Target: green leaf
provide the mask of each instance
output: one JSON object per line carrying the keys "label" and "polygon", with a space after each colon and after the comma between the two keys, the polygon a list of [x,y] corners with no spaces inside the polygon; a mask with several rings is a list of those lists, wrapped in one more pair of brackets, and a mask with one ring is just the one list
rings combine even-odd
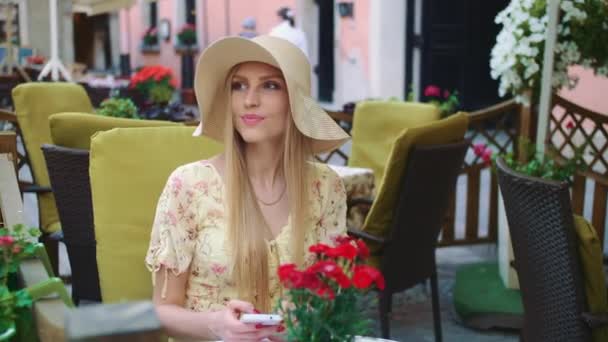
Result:
{"label": "green leaf", "polygon": [[24,289],[17,291],[14,293],[16,301],[15,302],[15,307],[22,308],[28,308],[32,306],[33,302],[31,297],[28,292]]}

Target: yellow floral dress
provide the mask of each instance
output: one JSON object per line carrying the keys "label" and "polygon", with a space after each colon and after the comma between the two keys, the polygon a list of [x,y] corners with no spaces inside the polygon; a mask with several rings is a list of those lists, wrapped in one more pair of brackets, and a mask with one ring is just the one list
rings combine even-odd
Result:
{"label": "yellow floral dress", "polygon": [[[150,243],[145,262],[151,272],[157,272],[161,266],[177,275],[189,270],[185,307],[194,311],[219,310],[231,299],[237,299],[237,290],[228,273],[228,262],[230,254],[226,247],[226,224],[224,216],[224,187],[221,177],[213,165],[206,161],[199,161],[179,167],[170,176],[158,202]],[[314,175],[310,189],[311,225],[305,239],[306,251],[310,245],[321,242],[330,243],[333,237],[346,234],[346,194],[343,183],[336,173],[326,165],[314,163]],[[270,288],[271,303],[276,303],[281,293],[276,270],[279,265],[291,261],[289,242],[292,230],[289,222],[274,240],[267,242],[269,252]]]}

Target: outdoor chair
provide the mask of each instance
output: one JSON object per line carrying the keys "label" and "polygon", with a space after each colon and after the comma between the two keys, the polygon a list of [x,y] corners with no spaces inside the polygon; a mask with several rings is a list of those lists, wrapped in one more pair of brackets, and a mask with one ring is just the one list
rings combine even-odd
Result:
{"label": "outdoor chair", "polygon": [[[545,180],[513,172],[500,158],[497,162],[498,179],[505,206],[514,255],[514,266],[518,274],[524,309],[524,325],[522,335],[524,341],[592,341],[592,329],[604,329],[608,324],[608,312],[602,312],[594,314],[589,313],[584,273],[579,254],[582,245],[577,240],[569,190],[567,183]],[[592,301],[595,306],[599,304],[606,310],[606,291],[602,263],[601,250],[598,246],[595,261],[600,271],[594,276],[603,284],[598,293],[603,303]],[[604,337],[594,337],[595,341],[605,341],[608,336],[605,331],[596,330]]]}
{"label": "outdoor chair", "polygon": [[463,139],[468,123],[468,116],[462,112],[451,117],[424,125],[407,129],[396,139],[387,163],[386,176],[375,200],[367,199],[355,199],[348,205],[372,205],[361,231],[349,227],[349,234],[364,239],[370,247],[372,255],[370,263],[379,268],[386,280],[386,288],[379,293],[379,309],[382,337],[390,338],[389,322],[393,295],[430,279],[431,285],[435,337],[438,342],[442,339],[436,272],[435,249],[451,196],[455,188],[456,180],[461,170],[469,142]]}
{"label": "outdoor chair", "polygon": [[93,217],[89,176],[89,150],[67,148],[48,144],[44,144],[42,148],[60,219],[71,270],[72,292],[72,299],[77,306],[82,302],[101,302],[96,257],[96,249],[93,225]]}
{"label": "outdoor chair", "polygon": [[55,145],[45,144],[42,147],[61,222],[64,239],[72,272],[72,298],[77,306],[81,301],[90,302],[101,302],[101,298],[96,257],[96,246],[93,222],[93,216],[89,176],[89,151],[91,138],[95,133],[119,127],[146,127],[177,126],[178,124],[164,121],[140,120],[110,117],[80,113],[59,113],[51,116],[49,120],[52,140]]}
{"label": "outdoor chair", "polygon": [[357,104],[354,114],[351,133],[352,137],[352,145],[351,154],[348,160],[348,166],[369,168],[374,171],[376,189],[380,186],[384,177],[385,168],[394,142],[401,134],[404,129],[432,122],[440,119],[440,110],[435,106],[430,104],[396,101],[366,101]]}
{"label": "outdoor chair", "polygon": [[93,109],[90,101],[83,88],[71,83],[45,83],[33,82],[19,85],[13,89],[12,94],[18,126],[22,136],[27,158],[35,185],[22,190],[36,193],[38,201],[40,228],[43,233],[42,240],[47,248],[55,272],[58,272],[58,257],[57,242],[61,237],[61,227],[53,195],[51,191],[46,165],[40,148],[42,144],[51,143],[49,124],[49,116],[56,113],[69,111],[76,112],[92,113]]}
{"label": "outdoor chair", "polygon": [[118,302],[124,300],[135,300],[148,299],[152,297],[151,275],[144,265],[144,259],[149,243],[157,202],[171,172],[179,166],[188,163],[209,158],[222,151],[222,145],[206,137],[193,137],[194,127],[155,127],[153,128],[120,128],[96,134],[91,141],[90,174],[95,233],[97,244],[97,260],[102,298],[104,303]]}

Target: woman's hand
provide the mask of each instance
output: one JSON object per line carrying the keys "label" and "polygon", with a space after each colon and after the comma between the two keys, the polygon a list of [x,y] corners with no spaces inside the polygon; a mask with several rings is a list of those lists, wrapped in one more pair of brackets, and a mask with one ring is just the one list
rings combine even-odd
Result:
{"label": "woman's hand", "polygon": [[245,324],[238,319],[241,313],[256,313],[256,311],[251,303],[237,300],[231,300],[223,310],[216,312],[216,316],[211,327],[211,331],[225,342],[240,341],[259,341],[265,338],[268,338],[277,333],[277,326],[272,326],[268,327],[252,324]]}

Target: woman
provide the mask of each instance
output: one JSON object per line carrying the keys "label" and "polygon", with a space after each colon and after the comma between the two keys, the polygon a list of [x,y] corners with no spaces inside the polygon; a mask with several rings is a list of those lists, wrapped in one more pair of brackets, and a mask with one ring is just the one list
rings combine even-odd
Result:
{"label": "woman", "polygon": [[276,37],[260,36],[250,40],[237,37],[225,38],[211,45],[200,57],[196,72],[195,89],[203,119],[194,135],[202,134],[224,143],[224,153],[207,160],[181,166],[172,173],[159,200],[146,264],[154,274],[154,300],[160,320],[172,336],[206,340],[243,341],[276,340],[281,327],[261,327],[240,322],[238,314],[258,312],[270,313],[281,299],[281,289],[275,272],[279,264],[291,262],[303,265],[308,246],[320,242],[330,243],[332,236],[345,234],[346,196],[341,179],[326,166],[310,162],[314,154],[334,149],[344,143],[349,136],[310,98],[310,65],[301,51],[291,43]]}

